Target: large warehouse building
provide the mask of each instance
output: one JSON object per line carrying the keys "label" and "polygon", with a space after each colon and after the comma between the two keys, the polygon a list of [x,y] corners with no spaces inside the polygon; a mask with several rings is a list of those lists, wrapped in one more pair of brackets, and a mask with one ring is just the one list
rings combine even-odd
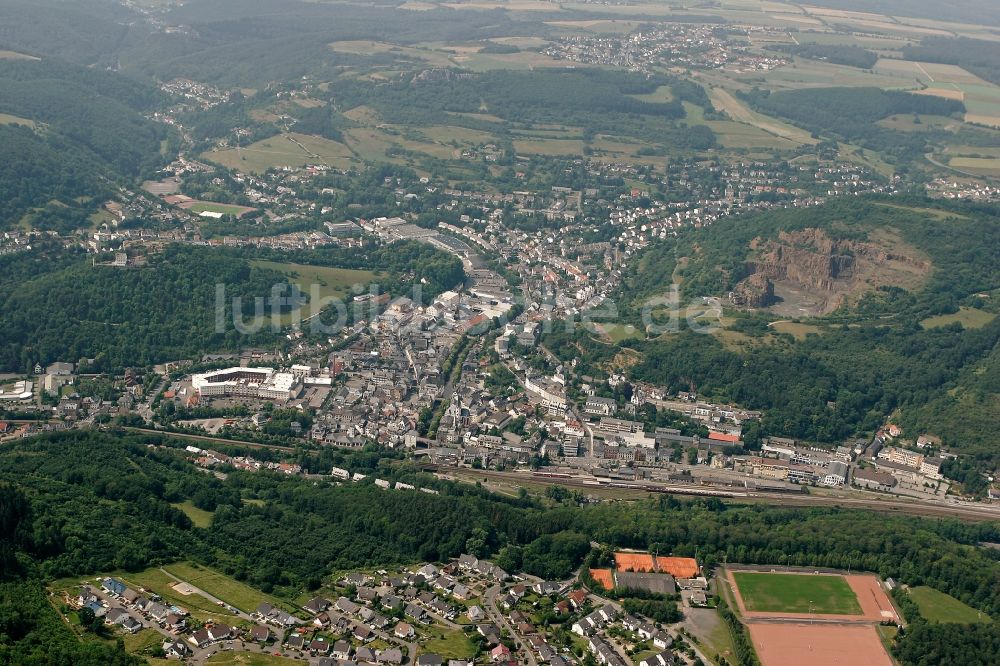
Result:
{"label": "large warehouse building", "polygon": [[288,400],[296,398],[302,390],[302,381],[290,372],[277,372],[272,368],[232,367],[194,375],[192,379],[192,387],[203,397],[237,396],[276,400]]}

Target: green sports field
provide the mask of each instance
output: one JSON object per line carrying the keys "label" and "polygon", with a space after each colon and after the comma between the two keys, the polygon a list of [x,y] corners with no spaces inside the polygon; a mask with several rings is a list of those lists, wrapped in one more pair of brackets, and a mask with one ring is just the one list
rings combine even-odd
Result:
{"label": "green sports field", "polygon": [[806,613],[832,615],[861,615],[862,611],[855,594],[843,577],[838,575],[766,573],[760,572],[732,572],[747,611],[794,613]]}

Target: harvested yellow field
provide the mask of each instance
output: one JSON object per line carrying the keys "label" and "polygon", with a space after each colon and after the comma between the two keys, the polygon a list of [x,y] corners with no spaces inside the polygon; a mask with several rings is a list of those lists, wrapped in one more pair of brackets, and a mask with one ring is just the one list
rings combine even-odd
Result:
{"label": "harvested yellow field", "polygon": [[911,91],[916,94],[917,94],[934,96],[959,101],[963,101],[965,97],[965,93],[961,90],[942,88],[927,88],[927,89]]}
{"label": "harvested yellow field", "polygon": [[772,135],[800,144],[808,144],[812,145],[818,143],[808,132],[778,120],[754,112],[727,91],[721,88],[713,88],[710,92],[710,98],[714,107],[727,113],[736,121],[745,123],[759,128]]}
{"label": "harvested yellow field", "polygon": [[994,116],[979,114],[966,114],[965,118],[966,122],[990,126],[993,127],[1000,127],[1000,116]]}

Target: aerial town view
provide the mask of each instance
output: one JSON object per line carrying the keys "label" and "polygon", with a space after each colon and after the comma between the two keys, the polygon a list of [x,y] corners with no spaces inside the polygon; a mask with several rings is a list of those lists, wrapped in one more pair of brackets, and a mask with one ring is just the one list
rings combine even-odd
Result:
{"label": "aerial town view", "polygon": [[818,0],[804,4],[750,0],[0,0],[0,664],[432,666],[996,666],[1000,658],[1000,9],[993,0]]}

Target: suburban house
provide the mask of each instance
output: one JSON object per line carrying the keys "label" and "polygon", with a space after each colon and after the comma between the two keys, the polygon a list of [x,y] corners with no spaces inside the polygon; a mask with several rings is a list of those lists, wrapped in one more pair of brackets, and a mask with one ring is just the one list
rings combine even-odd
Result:
{"label": "suburban house", "polygon": [[350,643],[345,640],[339,640],[334,643],[331,654],[334,658],[342,660],[348,660],[350,657],[352,648]]}
{"label": "suburban house", "polygon": [[271,637],[269,628],[264,625],[256,625],[250,629],[250,639],[256,642],[267,642]]}
{"label": "suburban house", "polygon": [[161,647],[167,657],[179,658],[183,658],[190,654],[191,650],[182,640],[166,640]]}
{"label": "suburban house", "polygon": [[411,625],[405,622],[399,622],[395,627],[393,632],[395,636],[401,639],[406,639],[414,636],[414,631]]}
{"label": "suburban house", "polygon": [[398,648],[388,648],[390,649],[383,650],[377,653],[376,658],[377,662],[381,664],[401,664],[403,660],[403,656],[402,651]]}
{"label": "suburban house", "polygon": [[352,636],[358,641],[362,643],[366,643],[375,639],[376,636],[370,627],[365,625],[359,624],[352,630]]}
{"label": "suburban house", "polygon": [[426,653],[419,656],[416,661],[416,666],[443,666],[443,660],[441,656],[429,653]]}
{"label": "suburban house", "polygon": [[110,595],[117,598],[121,596],[126,591],[127,587],[122,581],[111,578],[107,578],[102,581],[101,587]]}
{"label": "suburban house", "polygon": [[506,646],[501,644],[493,648],[489,653],[491,662],[506,662],[510,661],[511,653],[510,649]]}
{"label": "suburban house", "polygon": [[639,666],[672,666],[677,663],[676,658],[672,652],[668,650],[664,650],[654,655],[647,657],[639,662]]}
{"label": "suburban house", "polygon": [[320,597],[315,597],[306,603],[303,607],[305,610],[314,615],[327,609],[331,605],[330,601]]}

